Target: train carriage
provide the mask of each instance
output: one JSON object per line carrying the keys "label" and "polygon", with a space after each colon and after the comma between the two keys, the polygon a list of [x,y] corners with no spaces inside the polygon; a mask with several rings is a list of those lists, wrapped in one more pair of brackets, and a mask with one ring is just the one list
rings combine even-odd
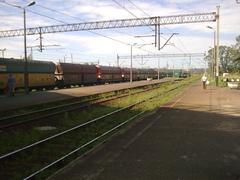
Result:
{"label": "train carriage", "polygon": [[79,64],[64,63],[61,63],[57,64],[57,70],[56,74],[57,80],[57,84],[60,85],[68,86],[80,84],[83,82],[82,77],[82,66]]}
{"label": "train carriage", "polygon": [[[28,70],[29,85],[29,89],[31,89],[53,88],[55,85],[55,78],[54,74],[55,70],[55,65],[53,62],[43,61],[28,61],[28,66],[27,72]],[[2,92],[7,90],[7,83],[9,74],[12,74],[16,81],[15,89],[25,88],[24,87],[24,77],[25,67],[24,69],[25,62],[21,59],[10,59],[4,58],[6,59],[0,59],[0,91]]]}
{"label": "train carriage", "polygon": [[154,79],[155,78],[157,74],[155,70],[154,72],[154,69],[139,69],[139,73],[138,78],[140,80],[147,80],[145,79],[150,78]]}
{"label": "train carriage", "polygon": [[[125,68],[105,66],[82,64],[62,63],[54,64],[53,62],[43,61],[37,61],[28,61],[29,89],[43,89],[41,88],[49,89],[55,87],[71,87],[71,85],[80,85],[102,83],[120,82],[125,81],[130,81],[130,68]],[[9,74],[13,74],[16,80],[16,89],[24,88],[24,61],[19,59],[0,59],[0,91],[6,91],[8,78]],[[133,68],[132,71],[133,81],[140,80],[145,80],[148,78],[152,78],[154,79],[158,77],[158,69],[139,69]],[[177,70],[160,69],[160,78],[176,76],[177,77],[187,77],[189,74],[189,72]]]}
{"label": "train carriage", "polygon": [[103,66],[97,66],[97,71],[98,81],[101,82],[105,83],[114,82],[118,82],[122,81],[122,72],[120,68],[119,67]]}
{"label": "train carriage", "polygon": [[96,66],[94,65],[80,64],[62,63],[58,63],[57,66],[55,74],[56,78],[56,84],[61,87],[62,86],[80,85],[89,84],[93,84],[97,82],[97,73]]}
{"label": "train carriage", "polygon": [[115,82],[121,82],[122,80],[122,76],[121,78],[122,73],[121,75],[121,69],[118,67],[111,67],[112,71],[112,81]]}
{"label": "train carriage", "polygon": [[97,69],[95,65],[82,65],[83,77],[84,84],[92,84],[97,82]]}
{"label": "train carriage", "polygon": [[[130,68],[123,68],[121,69],[122,71],[122,81],[130,81]],[[138,69],[134,68],[132,68],[132,75],[133,81],[139,80],[138,79]]]}

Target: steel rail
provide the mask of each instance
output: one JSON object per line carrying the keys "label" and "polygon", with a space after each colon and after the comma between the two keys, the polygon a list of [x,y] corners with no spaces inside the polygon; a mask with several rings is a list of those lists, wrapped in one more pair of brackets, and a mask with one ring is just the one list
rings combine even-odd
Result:
{"label": "steel rail", "polygon": [[[123,122],[111,129],[97,137],[88,142],[74,150],[60,158],[53,162],[47,165],[39,170],[24,178],[24,180],[26,180],[30,179],[39,174],[45,170],[49,168],[63,160],[68,157],[80,150],[95,142],[101,138],[112,132],[120,127],[124,125],[130,121],[134,119],[142,114],[146,112],[147,111],[143,111],[135,115],[127,120]],[[142,103],[152,99],[160,95],[156,95],[138,102],[131,105],[127,107],[126,108],[128,109]],[[172,91],[178,88],[178,85],[177,87],[170,89],[168,92]],[[121,108],[124,109],[126,109],[125,108]]]}
{"label": "steel rail", "polygon": [[145,100],[138,102],[128,106],[114,111],[97,118],[94,119],[87,122],[74,127],[69,129],[56,134],[49,137],[36,142],[19,149],[15,150],[11,152],[0,156],[0,160],[11,156],[24,150],[26,150],[30,148],[43,143],[50,140],[65,134],[73,131],[77,129],[85,126],[102,119],[112,115],[118,112],[123,111],[132,107],[136,105],[145,101]]}
{"label": "steel rail", "polygon": [[112,115],[114,114],[130,108],[131,107],[136,106],[134,105],[139,104],[139,102],[135,103],[126,107],[119,109],[104,115],[100,117],[94,119],[87,122],[74,127],[64,131],[51,136],[42,140],[36,142],[32,144],[28,145],[24,147],[11,152],[4,155],[0,156],[0,160],[6,158],[15,154],[24,150],[26,150],[37,145],[41,144],[45,142],[53,139],[60,136],[68,133],[78,129],[95,122]]}
{"label": "steel rail", "polygon": [[[11,123],[1,126],[0,125],[0,129],[4,129],[9,128],[14,126],[23,124],[41,119],[49,117],[60,114],[66,112],[74,111],[75,110],[90,107],[88,106],[95,105],[101,103],[102,103],[113,100],[116,98],[120,98],[128,95],[123,95],[121,96],[116,97],[109,99],[105,99],[99,102],[93,102],[104,98],[98,98],[92,99],[88,101],[75,103],[71,103],[66,105],[60,105],[60,106],[55,108],[55,107],[47,109],[36,111],[32,113],[28,113],[20,115],[17,115],[17,116],[4,119],[5,120],[13,119],[14,118],[18,118],[26,116],[34,115],[35,114],[47,112],[52,110],[56,110],[60,108],[65,108],[69,107],[73,105],[79,105],[81,106],[71,108],[69,109],[65,109],[54,112],[47,114],[39,116],[37,116],[33,118],[27,120],[15,122],[16,123]],[[87,103],[91,103],[92,101],[92,104],[85,104]],[[108,98],[112,97],[110,96],[106,98]]]}
{"label": "steel rail", "polygon": [[[37,110],[32,112],[28,112],[20,114],[8,116],[6,116],[2,118],[0,118],[0,122],[6,120],[16,118],[23,116],[31,115],[37,113],[42,113],[46,111],[52,110],[56,110],[55,109],[63,107],[68,106],[74,105],[80,103],[89,103],[87,102],[92,101],[100,99],[101,98],[93,98],[93,99],[81,101],[71,102],[73,103],[64,104],[56,106],[43,109]],[[117,92],[123,91],[126,90],[141,88],[148,86],[150,85],[148,84],[144,85],[131,88],[122,89],[108,92],[102,93],[91,95],[88,96],[93,96],[97,95],[95,96],[101,95],[106,93]],[[161,81],[163,82],[159,82],[155,84],[150,84],[153,85],[160,84],[168,81]],[[112,96],[110,95],[111,96],[107,96],[107,98]]]}
{"label": "steel rail", "polygon": [[95,138],[81,146],[67,154],[66,155],[51,163],[30,175],[24,178],[24,180],[26,180],[30,179],[47,169],[63,160],[68,157],[82,149],[95,142],[101,138],[109,134],[119,128],[126,124],[137,117],[146,112],[147,111],[143,111],[137,114],[125,121],[118,125],[106,132]]}
{"label": "steel rail", "polygon": [[[45,118],[53,116],[66,112],[74,111],[74,110],[86,108],[97,104],[103,103],[117,99],[129,96],[130,95],[126,94],[122,93],[124,94],[119,96],[111,95],[105,98],[111,98],[109,99],[104,99],[101,101],[97,101],[103,99],[101,98],[96,98],[89,100],[70,103],[61,105],[54,107],[47,108],[42,110],[38,110],[33,112],[16,115],[8,117],[1,118],[0,121],[0,123],[2,123],[1,121],[5,121],[16,118],[24,117],[36,114],[41,113],[47,112],[52,110],[56,110],[60,108],[63,108],[70,107],[73,105],[81,105],[77,107],[73,107],[69,109],[65,109],[54,112],[47,114],[39,116],[29,119],[23,121],[13,122],[0,126],[0,129],[4,129],[12,127],[23,124]],[[148,89],[133,93],[131,94],[133,95],[145,92],[158,88],[159,85],[163,83],[170,82],[168,81],[163,81],[156,84],[152,84],[152,86],[157,85],[157,87]],[[142,86],[133,88],[132,89],[142,88],[150,85],[146,85]],[[117,90],[119,91],[114,91],[112,92],[117,92],[122,90]],[[85,104],[87,103],[92,103],[90,104]],[[123,89],[126,90],[128,89]],[[93,102],[96,101],[98,102]]]}

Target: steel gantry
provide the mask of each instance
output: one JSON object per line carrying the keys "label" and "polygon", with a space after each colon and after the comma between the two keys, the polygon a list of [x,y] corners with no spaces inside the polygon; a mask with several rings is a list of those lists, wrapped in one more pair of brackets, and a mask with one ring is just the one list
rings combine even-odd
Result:
{"label": "steel gantry", "polygon": [[[191,58],[189,57],[204,57],[205,55],[205,53],[174,53],[176,54],[169,53],[165,53],[163,54],[151,54],[137,55],[133,55],[132,58],[134,59],[151,58],[174,58],[187,57]],[[131,57],[131,56],[127,55],[125,56],[117,56],[117,59],[130,59]]]}
{"label": "steel gantry", "polygon": [[[217,17],[215,12],[210,12],[212,13],[205,13],[187,14],[181,15],[165,16],[149,17],[143,18],[123,19],[103,21],[88,22],[69,24],[57,25],[37,27],[31,28],[27,28],[26,30],[26,34],[29,35],[36,35],[50,33],[66,32],[77,31],[98,30],[99,29],[122,28],[132,27],[149,26],[165,25],[176,24],[197,23],[202,22],[212,22],[216,21]],[[24,34],[24,29],[17,29],[15,30],[8,30],[0,31],[0,38],[9,37],[19,36],[23,36]]]}

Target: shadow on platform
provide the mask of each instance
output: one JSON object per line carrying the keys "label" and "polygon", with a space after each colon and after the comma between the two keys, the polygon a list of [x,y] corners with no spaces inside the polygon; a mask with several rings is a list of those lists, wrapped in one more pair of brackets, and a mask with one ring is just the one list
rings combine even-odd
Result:
{"label": "shadow on platform", "polygon": [[213,179],[226,179],[239,180],[240,176],[240,118],[235,116],[221,114],[214,112],[199,111],[175,108],[159,108],[155,113],[137,121],[127,128],[106,143],[89,154],[74,162],[65,168],[59,173],[49,179],[57,179],[61,178],[66,179],[105,179],[120,180],[124,179],[128,180],[136,179],[140,180],[155,179],[179,179],[183,180],[190,179],[208,180]]}

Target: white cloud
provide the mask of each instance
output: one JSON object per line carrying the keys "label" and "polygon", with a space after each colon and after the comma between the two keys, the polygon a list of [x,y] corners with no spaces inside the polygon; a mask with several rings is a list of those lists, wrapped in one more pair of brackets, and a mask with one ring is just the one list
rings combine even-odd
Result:
{"label": "white cloud", "polygon": [[[234,37],[240,32],[240,6],[233,1],[227,1],[211,0],[203,2],[198,0],[184,0],[180,1],[176,0],[163,1],[154,1],[134,0],[133,2],[140,8],[152,16],[162,16],[189,13],[198,12],[207,12],[216,11],[216,6],[221,2],[220,17],[220,32],[222,33],[220,37],[225,37],[220,40],[221,44],[231,45],[235,41]],[[59,44],[66,50],[60,50],[56,52],[45,51],[42,53],[35,53],[39,59],[43,58],[56,59],[62,58],[66,54],[73,53],[73,56],[79,59],[83,58],[88,59],[97,59],[97,56],[102,57],[107,61],[108,57],[112,58],[119,54],[129,54],[130,50],[129,46],[124,45],[100,36],[90,34],[85,32],[79,33],[70,33],[44,34],[44,44]],[[134,18],[125,10],[119,7],[112,1],[108,0],[99,1],[95,0],[90,1],[78,0],[63,1],[61,0],[52,0],[47,2],[38,1],[37,4],[52,8],[73,16],[79,17],[79,20],[51,11],[36,6],[30,7],[33,11],[71,23],[74,22],[80,22],[80,20],[89,21],[129,18]],[[204,23],[202,24],[174,25],[166,26],[174,32],[179,30],[182,43],[176,38],[171,39],[177,47],[186,51],[182,44],[183,43],[190,52],[204,52],[211,46],[213,41],[210,30],[206,28],[206,25],[214,26],[215,23]],[[120,31],[124,33],[141,35],[150,34],[149,28],[129,28],[131,29],[108,30],[96,31],[112,38],[120,40],[131,44],[135,43],[144,44],[143,40],[138,39],[117,32]],[[1,26],[0,30],[9,29],[16,27],[22,27],[22,15],[20,11],[4,5],[2,9],[0,3],[0,13],[12,14],[16,13],[18,14],[6,17],[0,19]],[[23,53],[22,37],[20,38],[13,38],[1,39],[0,44],[0,48],[7,48],[6,55],[12,57],[14,56],[19,57]],[[59,22],[27,12],[27,23],[28,27],[51,25],[52,24],[59,24]],[[140,11],[126,0],[118,1],[137,16],[140,17],[146,16],[146,14]],[[177,53],[181,52],[174,47],[166,46],[162,52]],[[28,44],[35,45],[39,43],[36,39],[39,36],[28,36]],[[144,38],[145,43],[152,43],[154,38]],[[134,48],[134,53],[146,54],[148,52],[140,51]],[[153,47],[146,46],[143,48],[156,52]],[[11,2],[20,3],[16,0],[12,0]],[[162,38],[162,44],[165,42]],[[195,36],[192,34],[198,34]]]}

